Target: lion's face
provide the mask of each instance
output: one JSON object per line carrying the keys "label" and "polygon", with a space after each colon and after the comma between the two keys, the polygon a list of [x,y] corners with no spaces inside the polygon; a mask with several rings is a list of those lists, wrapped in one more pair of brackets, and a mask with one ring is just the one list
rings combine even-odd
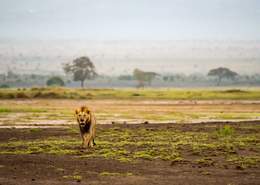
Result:
{"label": "lion's face", "polygon": [[91,117],[90,110],[86,107],[80,107],[82,108],[78,109],[75,111],[77,120],[79,124],[83,126],[84,125],[90,122]]}

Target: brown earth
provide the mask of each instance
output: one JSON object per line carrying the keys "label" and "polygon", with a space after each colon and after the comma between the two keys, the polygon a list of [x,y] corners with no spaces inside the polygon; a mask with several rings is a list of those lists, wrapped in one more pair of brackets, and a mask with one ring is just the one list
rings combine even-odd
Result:
{"label": "brown earth", "polygon": [[[235,185],[242,184],[247,185],[260,184],[260,167],[241,169],[228,165],[224,160],[222,165],[211,165],[207,166],[185,161],[177,163],[157,159],[151,160],[139,159],[138,162],[132,163],[121,162],[117,160],[101,158],[78,158],[72,155],[56,155],[40,153],[36,154],[17,155],[5,154],[0,154],[0,185],[15,185],[21,184],[25,185],[36,184],[87,184],[122,185],[120,184],[131,185],[142,184],[147,185],[160,184],[164,185],[171,184],[181,185],[190,184],[226,184]],[[40,132],[29,132],[25,129],[0,129],[0,143],[5,143],[14,139],[19,141],[41,139],[43,140],[50,137],[78,137],[77,133],[70,133],[63,129],[58,129],[44,129]],[[134,132],[136,129],[147,128],[145,129],[156,130],[175,129],[184,132],[208,132],[213,131],[222,124],[213,123],[209,124],[205,123],[203,124],[151,124],[129,125],[116,125],[117,128],[122,129],[126,127]],[[250,130],[252,127],[245,129],[240,126],[244,123],[231,123],[239,134],[245,134],[249,132],[259,132],[259,130]],[[115,125],[98,125],[98,129],[104,130],[115,127]],[[194,157],[184,150],[184,154],[188,159]],[[248,123],[247,126],[258,126],[259,123]],[[220,161],[222,156],[216,156]],[[79,180],[77,177],[78,175],[82,177]],[[109,172],[109,174],[105,174],[102,172]]]}

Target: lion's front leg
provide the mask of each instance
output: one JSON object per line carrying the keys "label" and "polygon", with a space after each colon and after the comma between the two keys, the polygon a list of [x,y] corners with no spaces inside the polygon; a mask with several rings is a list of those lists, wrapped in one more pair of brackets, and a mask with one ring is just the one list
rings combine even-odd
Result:
{"label": "lion's front leg", "polygon": [[85,142],[85,138],[83,134],[82,136],[82,143],[81,147],[84,148],[86,148]]}
{"label": "lion's front leg", "polygon": [[91,141],[91,135],[89,134],[84,134],[83,137],[83,148],[91,147],[91,143],[90,145]]}
{"label": "lion's front leg", "polygon": [[95,139],[91,138],[89,143],[89,147],[94,147],[95,143],[94,144],[94,140]]}

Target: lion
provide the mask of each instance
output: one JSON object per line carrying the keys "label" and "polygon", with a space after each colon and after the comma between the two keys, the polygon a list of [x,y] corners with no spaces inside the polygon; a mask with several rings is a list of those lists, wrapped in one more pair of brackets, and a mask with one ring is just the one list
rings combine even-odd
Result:
{"label": "lion", "polygon": [[82,148],[92,147],[95,145],[96,145],[94,140],[96,132],[96,119],[92,111],[89,110],[88,107],[84,106],[81,107],[75,110],[75,113],[77,121],[79,125],[80,132],[82,139]]}

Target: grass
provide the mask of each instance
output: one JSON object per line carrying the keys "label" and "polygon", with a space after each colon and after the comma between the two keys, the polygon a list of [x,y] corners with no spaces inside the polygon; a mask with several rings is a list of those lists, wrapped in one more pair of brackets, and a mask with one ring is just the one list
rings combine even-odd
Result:
{"label": "grass", "polygon": [[217,133],[220,137],[224,137],[233,135],[234,133],[234,129],[229,125],[224,125],[223,127],[218,129]]}
{"label": "grass", "polygon": [[[247,168],[252,167],[260,162],[260,158],[258,154],[259,150],[259,143],[260,139],[258,134],[259,128],[255,128],[255,132],[240,135],[234,128],[226,126],[220,128],[209,132],[197,132],[183,131],[173,128],[168,128],[155,130],[148,128],[142,127],[135,129],[125,128],[116,126],[108,129],[98,129],[98,135],[96,139],[97,145],[91,150],[81,151],[79,147],[81,143],[79,136],[74,132],[74,128],[69,129],[67,132],[76,136],[52,137],[41,139],[27,140],[23,141],[19,140],[9,140],[8,142],[0,143],[0,154],[14,154],[19,155],[38,154],[69,155],[82,158],[102,158],[116,160],[125,163],[135,163],[141,160],[159,160],[170,161],[174,164],[179,162],[186,161],[204,166],[211,166],[216,164],[221,165],[221,161],[215,160],[215,156],[222,156],[230,164],[242,166],[241,168]],[[255,153],[253,158],[242,155],[240,151],[251,150],[251,154]]]}
{"label": "grass", "polygon": [[27,112],[36,113],[40,113],[47,112],[47,110],[45,109],[34,108],[26,107],[18,108],[14,108],[0,107],[0,114],[3,113],[29,113]]}
{"label": "grass", "polygon": [[213,166],[214,164],[214,162],[211,158],[208,157],[204,158],[195,160],[196,163],[204,166]]}
{"label": "grass", "polygon": [[226,90],[192,89],[175,89],[171,88],[159,89],[130,89],[132,88],[124,89],[85,89],[48,87],[49,88],[24,88],[19,90],[15,88],[0,89],[0,99],[30,99],[34,98],[51,99],[116,99],[139,100],[149,99],[166,100],[227,100],[260,100],[260,90],[258,89],[249,90],[231,89]]}
{"label": "grass", "polygon": [[228,158],[227,161],[232,163],[236,165],[236,168],[241,169],[243,169],[251,167],[257,167],[258,164],[259,166],[260,158],[259,156],[232,156]]}
{"label": "grass", "polygon": [[0,154],[34,154],[43,153],[60,155],[71,154],[76,154],[80,152],[76,149],[70,148],[70,146],[80,146],[80,141],[72,138],[50,138],[43,140],[23,141],[13,141],[6,143],[2,143],[1,142],[0,147],[4,149],[0,151]]}
{"label": "grass", "polygon": [[8,113],[12,112],[12,110],[8,108],[0,108],[0,113]]}

